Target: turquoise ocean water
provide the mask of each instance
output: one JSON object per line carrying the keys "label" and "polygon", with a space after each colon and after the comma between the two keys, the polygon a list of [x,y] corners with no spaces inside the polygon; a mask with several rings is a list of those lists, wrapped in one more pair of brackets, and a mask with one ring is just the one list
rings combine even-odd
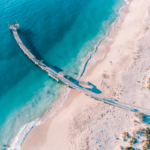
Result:
{"label": "turquoise ocean water", "polygon": [[[55,0],[47,0],[43,1],[37,0],[10,0],[8,1],[4,0],[0,2],[0,14],[1,18],[0,47],[0,150],[4,150],[9,148],[13,150],[16,145],[12,148],[12,140],[16,137],[21,138],[26,136],[22,134],[22,130],[28,130],[27,133],[31,130],[35,123],[33,121],[43,116],[46,111],[50,109],[53,103],[58,100],[63,85],[59,84],[48,76],[48,74],[37,67],[22,52],[9,30],[7,22],[12,23],[19,22],[21,31],[19,34],[26,47],[30,49],[32,53],[36,55],[40,59],[45,61],[47,65],[55,65],[63,69],[65,73],[75,78],[80,77],[83,62],[84,64],[84,59],[89,53],[94,51],[96,46],[102,39],[102,38],[108,34],[110,26],[116,19],[119,15],[119,10],[126,2],[122,0]],[[23,136],[18,137],[18,133]],[[33,122],[29,127],[29,123]],[[17,149],[20,149],[19,145]]]}

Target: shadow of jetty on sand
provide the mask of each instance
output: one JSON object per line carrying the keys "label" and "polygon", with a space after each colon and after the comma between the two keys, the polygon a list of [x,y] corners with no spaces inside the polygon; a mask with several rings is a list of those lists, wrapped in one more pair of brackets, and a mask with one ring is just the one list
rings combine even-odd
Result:
{"label": "shadow of jetty on sand", "polygon": [[92,91],[93,92],[97,94],[101,94],[103,92],[101,91],[93,84],[89,82],[88,81],[88,85],[92,86],[92,89],[88,88],[87,89]]}
{"label": "shadow of jetty on sand", "polygon": [[[65,75],[64,77],[66,78],[77,85],[86,89],[92,92],[92,93],[96,93],[90,96],[90,97],[98,101],[101,101],[107,104],[111,105],[127,110],[134,112],[141,112],[145,114],[147,118],[147,124],[149,122],[150,122],[149,120],[148,122],[149,118],[150,120],[149,114],[150,116],[150,109],[142,108],[133,104],[129,104],[122,102],[118,101],[115,99],[108,99],[101,96],[102,91],[101,91],[93,84],[89,82],[87,83],[80,81],[77,80],[69,76]],[[87,89],[87,86],[91,86],[89,87]],[[87,96],[89,96],[88,94]]]}
{"label": "shadow of jetty on sand", "polygon": [[[32,51],[35,55],[35,56],[25,47],[18,34],[17,31],[19,25],[17,24],[13,25],[9,25],[10,28],[13,32],[13,34],[18,44],[25,54],[37,65],[43,70],[44,70],[54,79],[59,82],[60,81],[67,85],[68,87],[73,88],[79,91],[96,100],[101,101],[107,104],[127,110],[135,112],[141,112],[147,115],[150,115],[150,109],[142,108],[138,106],[135,106],[133,102],[133,104],[129,104],[119,101],[105,98],[101,95],[100,94],[102,93],[96,86],[89,82],[87,83],[80,81],[77,80],[69,76],[63,74],[61,69],[56,66],[49,67],[48,68],[46,64],[48,64],[48,66],[51,66],[46,62],[44,64],[40,61],[36,58],[34,57],[39,57],[39,59],[42,59],[41,55],[38,52],[34,46],[31,41],[31,35],[33,35],[31,31],[29,30],[22,31],[25,38],[26,37],[27,44],[32,50]],[[148,116],[147,117],[148,119]]]}
{"label": "shadow of jetty on sand", "polygon": [[63,76],[66,78],[67,78],[67,79],[81,87],[85,87],[84,88],[97,94],[101,94],[102,92],[93,84],[89,82],[85,83],[87,82],[79,81],[77,80],[72,77],[71,77],[67,75]]}

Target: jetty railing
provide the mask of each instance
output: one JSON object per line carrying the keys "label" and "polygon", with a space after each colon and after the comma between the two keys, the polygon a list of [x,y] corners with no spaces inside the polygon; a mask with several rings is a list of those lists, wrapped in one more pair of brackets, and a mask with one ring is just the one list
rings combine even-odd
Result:
{"label": "jetty railing", "polygon": [[[63,73],[58,71],[58,72],[54,69],[50,67],[48,67],[41,61],[36,58],[25,46],[21,40],[19,36],[17,31],[19,30],[19,24],[10,24],[9,27],[13,34],[15,39],[19,46],[21,48],[25,55],[27,55],[29,59],[30,59],[38,66],[43,70],[49,73],[48,74],[48,75],[53,78],[57,81],[60,81],[67,85],[68,87],[76,89],[78,91],[82,92],[88,96],[90,96],[90,97],[103,102],[107,104],[114,105],[112,106],[120,107],[120,108],[132,111],[136,111],[140,108],[139,107],[124,103],[113,100],[107,99],[98,94],[94,93],[94,92],[79,85],[71,81],[63,75]],[[59,69],[58,66],[57,69]]]}

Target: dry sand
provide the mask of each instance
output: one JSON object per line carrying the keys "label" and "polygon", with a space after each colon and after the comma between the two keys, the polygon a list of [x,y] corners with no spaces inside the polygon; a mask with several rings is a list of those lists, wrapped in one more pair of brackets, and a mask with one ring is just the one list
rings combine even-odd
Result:
{"label": "dry sand", "polygon": [[[99,55],[99,50],[94,55],[88,65],[92,67],[86,71],[86,74],[80,79],[83,81],[90,82],[102,91],[102,95],[106,97],[111,98],[147,109],[150,109],[150,92],[146,88],[146,82],[148,77],[150,77],[150,45],[149,47],[150,39],[150,9],[147,8],[150,4],[150,0],[132,0],[128,6],[122,12],[120,21],[115,26],[115,30],[111,30],[109,37],[102,41],[99,47],[105,46],[107,53],[104,59],[96,62],[93,66],[92,63],[94,61],[95,57]],[[22,150],[97,150],[115,150],[120,149],[120,145],[128,145],[122,141],[121,133],[125,130],[133,128],[137,128],[138,124],[133,121],[134,119],[133,112],[121,109],[95,100],[83,94],[72,89],[68,96],[68,97],[62,108],[60,108],[54,116],[49,119],[42,125],[34,127],[28,135],[22,145]],[[148,122],[150,112],[146,111]],[[135,146],[141,149],[141,142]]]}

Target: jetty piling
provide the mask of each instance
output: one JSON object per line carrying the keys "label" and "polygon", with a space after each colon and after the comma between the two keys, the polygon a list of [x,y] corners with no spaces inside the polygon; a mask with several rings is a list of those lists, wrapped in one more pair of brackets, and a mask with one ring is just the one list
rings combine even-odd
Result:
{"label": "jetty piling", "polygon": [[95,93],[94,92],[87,89],[81,86],[74,82],[69,80],[69,78],[65,76],[62,72],[64,71],[56,66],[52,66],[48,67],[41,61],[36,58],[25,46],[21,40],[19,36],[17,31],[21,30],[20,29],[20,27],[18,23],[17,24],[13,24],[9,25],[9,28],[12,32],[15,39],[17,43],[24,53],[24,54],[28,56],[28,58],[32,60],[35,64],[36,65],[40,67],[40,68],[48,73],[49,77],[51,77],[57,81],[58,82],[60,81],[67,85],[69,87],[77,90],[78,91],[83,92],[85,95],[90,96],[90,97],[95,99],[96,100],[101,101],[107,104],[108,104],[124,109],[132,111],[136,111],[135,110],[136,107],[132,107],[128,104],[123,103],[112,100],[106,99],[99,94]]}

